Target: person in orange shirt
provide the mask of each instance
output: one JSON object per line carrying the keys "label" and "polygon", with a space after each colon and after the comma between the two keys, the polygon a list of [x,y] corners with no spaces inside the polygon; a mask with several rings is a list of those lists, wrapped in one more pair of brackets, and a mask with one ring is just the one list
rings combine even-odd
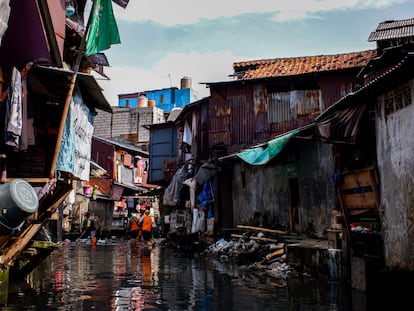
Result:
{"label": "person in orange shirt", "polygon": [[140,228],[141,226],[142,235],[144,243],[144,246],[148,248],[149,247],[148,242],[150,242],[154,247],[155,243],[155,242],[152,237],[152,231],[153,227],[152,222],[152,218],[148,215],[150,214],[150,210],[151,209],[147,208],[144,213],[139,222]]}
{"label": "person in orange shirt", "polygon": [[137,215],[132,214],[128,221],[128,228],[129,232],[130,242],[131,247],[137,246],[136,245],[137,239],[141,238],[140,237],[141,231],[139,224],[140,217],[135,216]]}

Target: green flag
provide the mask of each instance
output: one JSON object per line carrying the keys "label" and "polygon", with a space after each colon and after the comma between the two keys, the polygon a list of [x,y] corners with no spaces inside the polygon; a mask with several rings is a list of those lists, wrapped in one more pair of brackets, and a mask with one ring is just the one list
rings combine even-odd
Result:
{"label": "green flag", "polygon": [[86,44],[86,56],[92,55],[104,50],[109,49],[112,44],[117,44],[121,42],[117,26],[113,12],[112,4],[111,0],[94,0],[95,2],[93,7],[93,11],[91,15],[90,28],[87,35]]}

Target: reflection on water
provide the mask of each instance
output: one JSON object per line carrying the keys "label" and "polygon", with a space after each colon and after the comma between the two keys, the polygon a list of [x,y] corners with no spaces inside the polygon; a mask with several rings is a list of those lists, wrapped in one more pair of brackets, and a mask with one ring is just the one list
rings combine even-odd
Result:
{"label": "reflection on water", "polygon": [[174,250],[158,246],[151,250],[145,249],[141,246],[131,249],[128,242],[122,242],[93,246],[73,243],[64,245],[53,253],[34,271],[22,281],[11,281],[9,288],[8,304],[0,308],[0,310],[184,310],[356,310],[366,310],[363,298],[358,305],[351,304],[350,295],[346,295],[340,283],[319,282],[311,279],[289,279],[287,283],[244,272],[236,266],[228,265],[193,254],[178,252]]}

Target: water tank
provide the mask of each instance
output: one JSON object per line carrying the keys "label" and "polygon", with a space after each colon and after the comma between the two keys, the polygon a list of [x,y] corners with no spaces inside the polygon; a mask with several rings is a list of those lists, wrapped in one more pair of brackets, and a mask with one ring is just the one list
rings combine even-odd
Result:
{"label": "water tank", "polygon": [[181,79],[181,89],[191,89],[192,85],[191,77],[186,76]]}
{"label": "water tank", "polygon": [[140,95],[138,98],[138,107],[148,107],[148,98],[144,95]]}
{"label": "water tank", "polygon": [[148,107],[155,107],[156,105],[156,101],[152,99],[149,99],[148,102]]}
{"label": "water tank", "polygon": [[39,208],[39,201],[36,193],[31,185],[23,179],[15,179],[9,183],[4,184],[0,186],[0,235],[9,234],[13,229],[17,229],[27,217],[34,213]]}

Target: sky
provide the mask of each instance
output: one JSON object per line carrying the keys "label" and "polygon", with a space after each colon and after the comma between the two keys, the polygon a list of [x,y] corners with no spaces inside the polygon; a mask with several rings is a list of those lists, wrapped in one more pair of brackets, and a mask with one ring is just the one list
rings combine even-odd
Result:
{"label": "sky", "polygon": [[104,52],[111,66],[103,68],[110,81],[96,74],[95,76],[111,106],[118,106],[118,95],[180,86],[182,77],[191,77],[195,100],[211,95],[205,82],[219,82],[232,80],[233,62],[284,57],[326,55],[353,52],[377,48],[375,42],[368,42],[369,35],[382,21],[414,18],[414,1],[410,0],[239,0],[212,0],[208,1],[186,0],[129,0],[129,4],[125,9],[114,3],[113,8],[122,43],[114,45]]}

